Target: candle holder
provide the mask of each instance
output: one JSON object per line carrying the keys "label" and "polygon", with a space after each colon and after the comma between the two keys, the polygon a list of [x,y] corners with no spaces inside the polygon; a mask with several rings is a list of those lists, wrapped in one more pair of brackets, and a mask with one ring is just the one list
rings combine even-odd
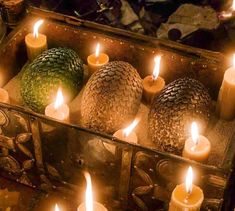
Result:
{"label": "candle holder", "polygon": [[[205,198],[202,204],[201,210],[211,210],[215,211],[224,208],[229,210],[231,203],[230,197],[235,189],[232,182],[233,161],[235,153],[234,126],[233,122],[222,121],[213,114],[206,131],[206,136],[211,142],[212,146],[210,155],[207,162],[203,164],[175,155],[157,150],[147,135],[147,126],[149,107],[141,102],[140,111],[141,119],[135,131],[138,137],[138,144],[133,144],[104,133],[82,127],[79,116],[80,97],[73,104],[77,111],[71,111],[71,119],[77,119],[68,123],[51,119],[45,115],[33,112],[17,101],[19,90],[12,87],[17,87],[18,73],[27,61],[27,56],[24,38],[32,29],[32,23],[39,17],[46,16],[43,32],[48,36],[48,48],[66,46],[80,53],[81,59],[85,61],[95,43],[100,42],[110,57],[110,61],[117,60],[127,61],[135,67],[143,79],[151,72],[152,67],[146,68],[146,64],[151,63],[154,56],[159,53],[165,56],[161,74],[167,84],[180,77],[191,77],[201,81],[209,91],[212,98],[216,99],[227,66],[224,57],[220,54],[184,46],[180,44],[164,41],[111,28],[50,12],[41,11],[31,8],[29,14],[19,27],[13,31],[0,47],[0,67],[2,84],[6,84],[5,88],[10,94],[10,101],[15,104],[0,103],[0,170],[0,175],[30,187],[28,190],[25,186],[15,185],[19,190],[25,189],[23,195],[27,199],[25,203],[33,208],[42,207],[48,203],[51,207],[64,202],[69,209],[75,210],[84,200],[84,192],[86,184],[83,174],[84,170],[89,171],[92,177],[95,201],[102,203],[109,210],[140,210],[167,209],[173,189],[182,182],[183,173],[191,164],[197,177],[195,184],[203,190]],[[38,190],[42,190],[51,195],[58,195],[58,202],[51,201]],[[113,153],[107,148],[107,144],[115,149],[117,153]],[[0,177],[0,181],[8,182]],[[53,128],[52,132],[46,129]],[[11,89],[15,91],[13,96]]]}

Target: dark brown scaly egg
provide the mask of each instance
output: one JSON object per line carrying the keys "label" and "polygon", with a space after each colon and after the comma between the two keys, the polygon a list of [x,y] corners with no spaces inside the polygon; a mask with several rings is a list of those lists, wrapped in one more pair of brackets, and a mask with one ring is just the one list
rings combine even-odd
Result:
{"label": "dark brown scaly egg", "polygon": [[209,94],[206,88],[198,81],[194,79],[188,78],[181,78],[174,81],[165,87],[161,94],[154,99],[149,113],[148,120],[149,121],[148,130],[150,136],[152,140],[155,144],[157,149],[168,152],[176,154],[181,154],[185,141],[190,133],[190,129],[192,121],[196,121],[203,131],[205,129],[208,123],[210,114],[211,103],[211,99]]}

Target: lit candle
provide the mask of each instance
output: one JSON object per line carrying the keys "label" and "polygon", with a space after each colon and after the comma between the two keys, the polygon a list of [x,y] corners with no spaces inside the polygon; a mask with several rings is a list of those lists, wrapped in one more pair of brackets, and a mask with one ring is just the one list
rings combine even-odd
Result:
{"label": "lit candle", "polygon": [[133,131],[134,129],[137,125],[139,121],[138,119],[134,120],[127,128],[123,129],[121,129],[117,131],[113,134],[113,136],[121,140],[128,142],[137,144],[138,140],[136,133]]}
{"label": "lit candle", "polygon": [[31,62],[32,61],[39,55],[44,51],[47,50],[47,37],[43,34],[38,33],[39,27],[43,24],[43,20],[39,20],[34,24],[34,28],[33,33],[28,33],[30,34],[26,35],[25,40],[27,51],[28,58]]}
{"label": "lit candle", "polygon": [[235,116],[235,53],[233,56],[233,66],[226,70],[223,80],[222,85],[219,92],[217,103],[217,113],[219,114],[220,118],[227,120],[232,120]]}
{"label": "lit candle", "polygon": [[204,198],[204,196],[203,192],[198,186],[194,185],[193,184],[193,172],[191,167],[188,168],[188,169],[185,183],[176,186],[172,193],[171,200],[169,206],[169,211],[186,211],[184,210],[193,211],[200,211],[200,208]]}
{"label": "lit candle", "polygon": [[55,210],[56,211],[60,211],[60,209],[58,205],[56,203],[54,211]]}
{"label": "lit candle", "polygon": [[222,21],[226,21],[230,19],[234,16],[235,6],[235,0],[233,0],[231,7],[226,11],[222,11],[219,15],[219,19]]}
{"label": "lit candle", "polygon": [[88,56],[87,59],[89,69],[90,73],[91,76],[95,71],[96,71],[101,68],[101,67],[109,62],[109,57],[108,55],[104,53],[100,53],[100,44],[98,43],[96,47],[96,49],[95,53]]}
{"label": "lit candle", "polygon": [[161,56],[156,56],[154,60],[155,62],[154,71],[153,69],[153,74],[148,76],[144,78],[143,83],[143,94],[144,98],[147,102],[151,103],[154,97],[154,96],[158,95],[165,86],[165,82],[163,78],[159,76],[160,68]]}
{"label": "lit candle", "polygon": [[191,128],[191,137],[186,140],[183,152],[183,157],[185,157],[199,162],[206,161],[210,153],[211,149],[211,144],[207,138],[201,135],[199,135],[197,123],[193,122]]}
{"label": "lit candle", "polygon": [[8,93],[5,89],[1,88],[0,89],[0,102],[5,103],[9,103],[10,102],[9,98],[9,94]]}
{"label": "lit candle", "polygon": [[89,173],[85,172],[85,176],[87,185],[85,197],[85,203],[80,204],[77,210],[78,211],[108,211],[101,203],[94,201],[93,202],[92,185],[91,178]]}
{"label": "lit candle", "polygon": [[62,121],[68,122],[69,120],[69,109],[68,105],[64,103],[63,95],[61,90],[59,87],[57,94],[57,96],[55,102],[52,103],[47,106],[45,110],[45,115],[56,119]]}

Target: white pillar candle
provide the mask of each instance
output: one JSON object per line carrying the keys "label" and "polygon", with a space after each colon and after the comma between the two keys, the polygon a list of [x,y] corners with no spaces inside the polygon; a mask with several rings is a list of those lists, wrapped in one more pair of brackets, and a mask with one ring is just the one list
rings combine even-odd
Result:
{"label": "white pillar candle", "polygon": [[202,162],[207,160],[211,150],[211,144],[207,138],[201,135],[199,135],[197,124],[194,122],[193,121],[191,128],[191,137],[186,140],[183,152],[183,157],[184,157],[197,161]]}
{"label": "white pillar candle", "polygon": [[219,114],[220,118],[227,120],[232,120],[235,116],[235,53],[233,56],[233,66],[226,70],[223,80],[222,85],[220,89],[217,104],[217,113]]}
{"label": "white pillar candle", "polygon": [[34,26],[34,32],[26,35],[25,40],[27,51],[28,58],[31,62],[32,61],[39,55],[44,51],[47,50],[47,37],[43,34],[38,33],[39,28],[43,22],[43,20],[40,20],[36,22]]}
{"label": "white pillar candle", "polygon": [[80,204],[78,208],[77,207],[77,211],[108,211],[106,207],[100,203],[98,202],[93,201],[92,186],[91,178],[89,173],[85,172],[85,176],[87,185],[85,197],[85,203]]}
{"label": "white pillar candle", "polygon": [[59,87],[57,94],[57,96],[55,102],[52,103],[47,106],[45,110],[45,115],[56,119],[62,121],[69,122],[69,113],[70,113],[68,105],[63,102],[63,95],[61,90]]}
{"label": "white pillar candle", "polygon": [[186,178],[186,182],[182,184],[176,186],[172,193],[171,200],[169,206],[169,211],[200,211],[200,208],[202,203],[204,199],[204,195],[202,190],[198,186],[194,185],[193,184],[193,172],[191,167],[189,167]]}

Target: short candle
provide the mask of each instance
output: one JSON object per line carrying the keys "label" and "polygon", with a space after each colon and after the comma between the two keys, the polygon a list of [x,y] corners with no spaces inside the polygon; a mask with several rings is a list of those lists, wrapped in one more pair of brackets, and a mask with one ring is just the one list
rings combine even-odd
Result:
{"label": "short candle", "polygon": [[223,80],[222,85],[220,89],[217,104],[217,113],[219,114],[220,118],[227,120],[232,120],[235,116],[235,53],[233,56],[233,66],[226,70]]}
{"label": "short candle", "polygon": [[100,44],[98,43],[96,47],[96,49],[95,53],[88,56],[87,58],[88,66],[90,74],[91,75],[96,71],[101,68],[101,67],[109,62],[109,57],[108,55],[104,53],[100,53]]}
{"label": "short candle", "polygon": [[185,183],[176,186],[172,193],[171,200],[169,206],[169,211],[186,211],[184,210],[193,211],[200,211],[200,208],[202,203],[204,199],[204,195],[202,190],[198,186],[194,185],[193,184],[193,171],[191,167],[189,167],[187,172],[186,181]]}
{"label": "short candle", "polygon": [[130,143],[134,143],[137,144],[138,140],[138,138],[135,132],[133,131],[134,129],[137,125],[139,121],[138,119],[135,119],[127,128],[123,129],[121,129],[117,131],[113,134],[113,136],[119,139]]}
{"label": "short candle", "polygon": [[61,90],[59,87],[57,94],[57,96],[55,102],[52,103],[47,106],[45,110],[45,115],[56,119],[62,121],[69,122],[69,113],[70,113],[68,105],[63,102],[63,95]]}
{"label": "short candle", "polygon": [[34,25],[34,32],[27,35],[26,34],[25,40],[27,51],[28,58],[31,62],[32,61],[39,55],[44,51],[47,50],[47,38],[44,34],[38,33],[39,28],[43,23],[45,21],[41,20],[38,20]]}
{"label": "short candle", "polygon": [[184,157],[197,161],[202,162],[207,160],[211,150],[211,144],[207,138],[201,135],[199,135],[197,123],[193,122],[191,128],[191,137],[186,140],[183,152],[183,157]]}
{"label": "short candle", "polygon": [[100,203],[98,202],[93,201],[92,186],[91,178],[89,173],[85,172],[85,176],[87,184],[86,192],[85,197],[86,195],[85,203],[80,204],[78,208],[77,207],[77,211],[108,211],[106,207]]}
{"label": "short candle", "polygon": [[160,68],[160,66],[161,56],[156,56],[154,60],[155,62],[154,71],[153,69],[153,74],[151,75],[146,76],[143,80],[143,95],[145,100],[149,103],[151,103],[154,97],[154,96],[158,95],[165,86],[165,82],[163,78],[159,76]]}

